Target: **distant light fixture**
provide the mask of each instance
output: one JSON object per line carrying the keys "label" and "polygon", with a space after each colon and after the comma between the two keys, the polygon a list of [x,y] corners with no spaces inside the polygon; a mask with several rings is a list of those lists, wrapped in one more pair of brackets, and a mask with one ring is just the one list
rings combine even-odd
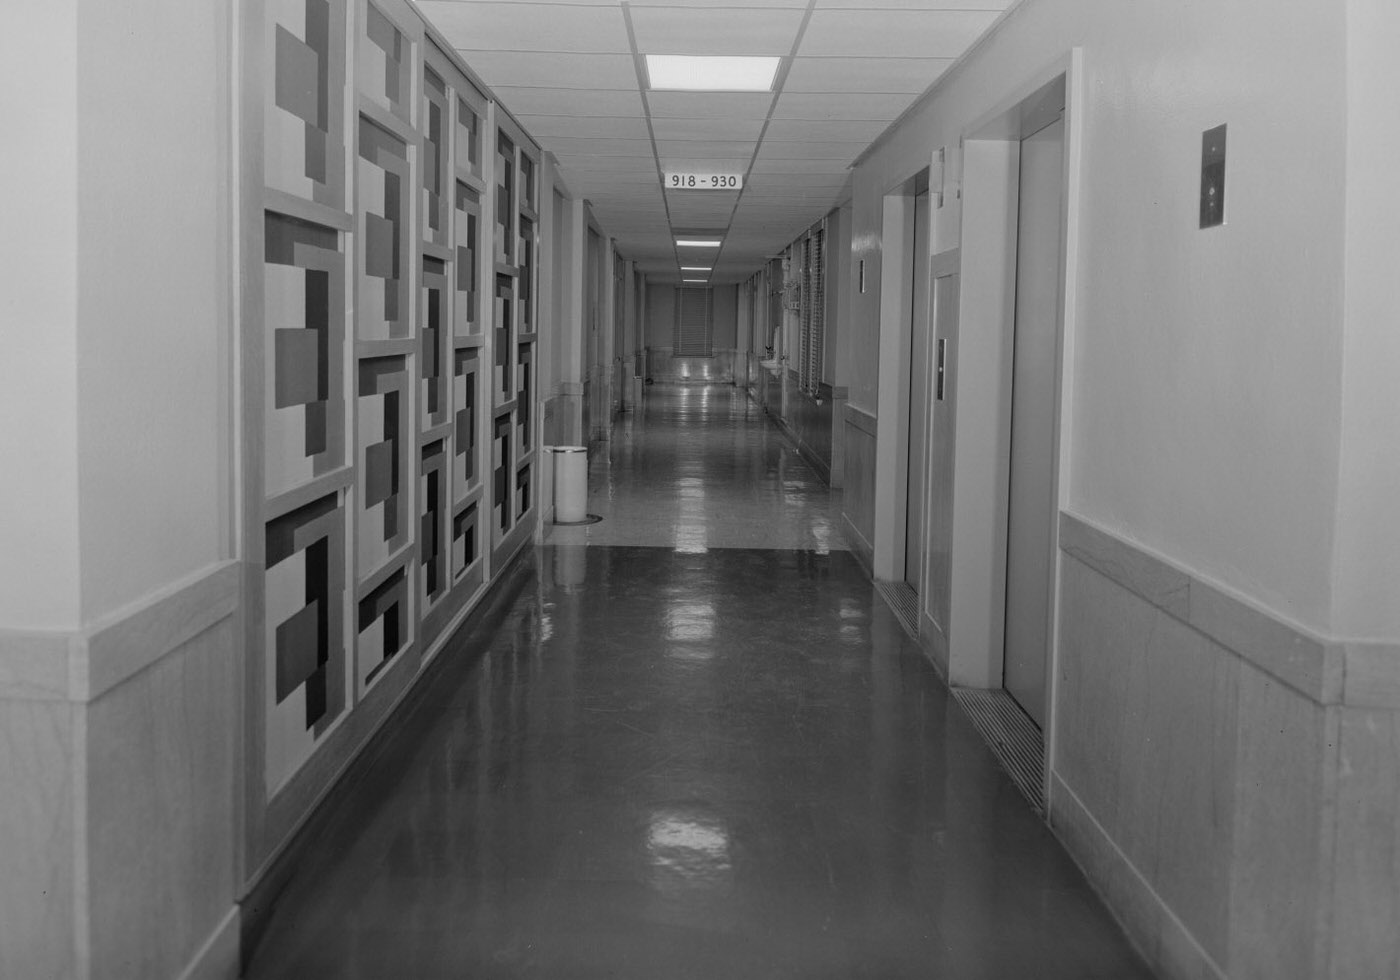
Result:
{"label": "distant light fixture", "polygon": [[681,271],[702,272],[711,272],[713,267],[709,266],[681,266]]}
{"label": "distant light fixture", "polygon": [[708,280],[704,278],[683,278],[683,283],[706,283]]}
{"label": "distant light fixture", "polygon": [[718,247],[722,245],[722,240],[718,239],[678,239],[676,241],[676,245],[682,247]]}
{"label": "distant light fixture", "polygon": [[780,61],[780,57],[653,55],[648,54],[646,58],[649,87],[654,90],[729,91],[768,92],[772,90]]}

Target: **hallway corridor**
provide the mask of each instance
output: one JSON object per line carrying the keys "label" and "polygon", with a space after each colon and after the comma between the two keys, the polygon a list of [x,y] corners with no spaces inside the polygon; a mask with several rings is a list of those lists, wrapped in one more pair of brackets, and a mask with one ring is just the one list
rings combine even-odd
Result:
{"label": "hallway corridor", "polygon": [[245,975],[251,978],[708,978],[1055,978],[1128,980],[1149,975],[1047,827],[1034,816],[832,529],[828,493],[762,412],[733,387],[654,388],[591,469],[589,510],[606,518],[590,528],[559,528],[503,580],[491,609],[452,639],[422,682],[423,694],[392,727],[276,905]]}

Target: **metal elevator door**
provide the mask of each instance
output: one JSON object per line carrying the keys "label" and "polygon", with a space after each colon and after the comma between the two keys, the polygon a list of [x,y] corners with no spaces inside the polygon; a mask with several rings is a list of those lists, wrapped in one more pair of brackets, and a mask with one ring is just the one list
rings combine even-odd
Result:
{"label": "metal elevator door", "polygon": [[1020,166],[1007,541],[1004,666],[1004,687],[1039,726],[1045,724],[1053,529],[1056,356],[1059,328],[1061,264],[1064,128],[1062,117],[1021,141]]}

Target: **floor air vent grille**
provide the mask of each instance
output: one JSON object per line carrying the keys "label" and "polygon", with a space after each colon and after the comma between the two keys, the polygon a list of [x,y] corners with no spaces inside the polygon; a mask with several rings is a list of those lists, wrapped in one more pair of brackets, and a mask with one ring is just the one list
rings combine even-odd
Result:
{"label": "floor air vent grille", "polygon": [[876,588],[904,627],[912,639],[918,640],[918,595],[907,583],[876,581]]}
{"label": "floor air vent grille", "polygon": [[1006,691],[954,688],[952,692],[1019,789],[1039,814],[1044,814],[1043,780],[1044,764],[1043,736],[1040,730]]}

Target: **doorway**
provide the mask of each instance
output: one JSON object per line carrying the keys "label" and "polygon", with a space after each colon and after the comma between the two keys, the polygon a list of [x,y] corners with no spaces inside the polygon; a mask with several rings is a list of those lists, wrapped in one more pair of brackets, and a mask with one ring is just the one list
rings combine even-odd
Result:
{"label": "doorway", "polygon": [[1054,525],[1057,370],[1063,229],[1064,127],[1062,110],[1051,122],[1022,137],[1020,150],[1014,323],[1013,327],[1003,685],[1025,712],[1041,727],[1045,726]]}
{"label": "doorway", "polygon": [[929,314],[928,304],[929,282],[928,258],[929,194],[926,173],[913,198],[913,240],[909,268],[910,318],[908,357],[908,391],[907,466],[905,504],[904,582],[917,596],[920,591],[925,552],[925,531],[923,515],[926,496],[926,453],[928,406]]}

